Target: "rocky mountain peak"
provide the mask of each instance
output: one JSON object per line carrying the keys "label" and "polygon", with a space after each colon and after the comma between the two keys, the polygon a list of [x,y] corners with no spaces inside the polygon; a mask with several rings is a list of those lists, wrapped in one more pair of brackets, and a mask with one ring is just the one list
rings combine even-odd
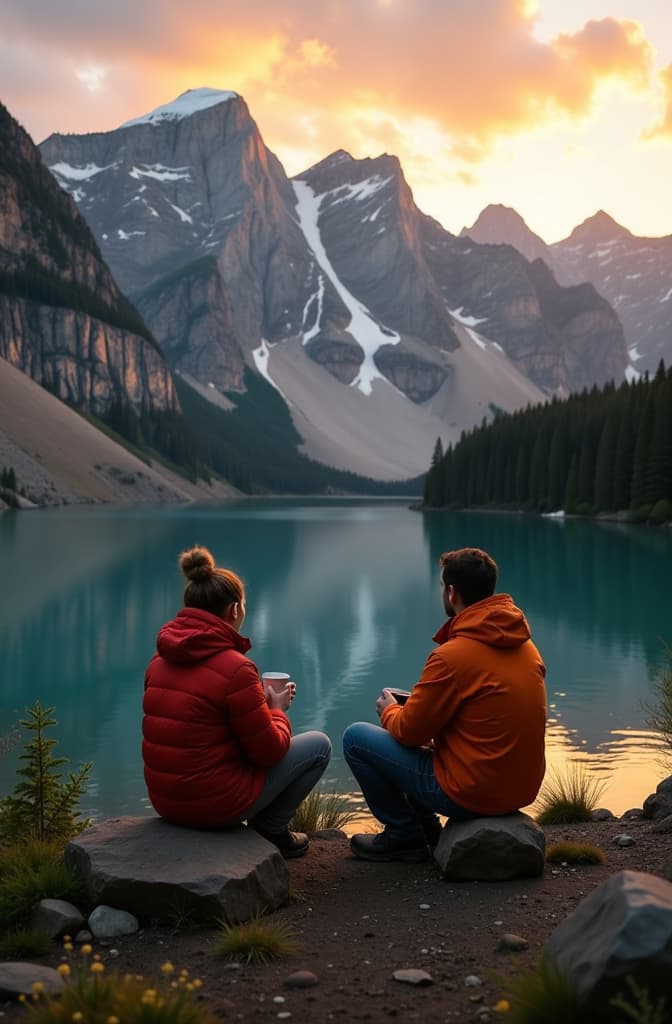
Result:
{"label": "rocky mountain peak", "polygon": [[621,225],[603,210],[600,210],[588,218],[575,228],[566,241],[577,244],[582,243],[598,244],[621,238],[631,238],[632,234],[628,229]]}
{"label": "rocky mountain peak", "polygon": [[463,228],[460,234],[482,244],[510,244],[530,260],[541,258],[549,262],[548,248],[544,240],[530,229],[521,215],[513,208],[500,204],[491,204],[483,209],[472,226]]}
{"label": "rocky mountain peak", "polygon": [[171,102],[158,107],[148,113],[135,118],[123,123],[120,127],[124,128],[147,123],[156,125],[166,121],[177,121],[228,101],[239,98],[238,94],[234,92],[203,87],[187,90]]}

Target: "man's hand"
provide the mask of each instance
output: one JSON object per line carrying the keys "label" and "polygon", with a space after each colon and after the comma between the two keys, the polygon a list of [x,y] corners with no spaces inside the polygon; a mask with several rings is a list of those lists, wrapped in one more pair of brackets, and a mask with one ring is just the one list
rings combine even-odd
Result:
{"label": "man's hand", "polygon": [[397,703],[394,697],[387,688],[383,688],[376,702],[376,710],[379,718],[381,717],[384,710],[388,707]]}

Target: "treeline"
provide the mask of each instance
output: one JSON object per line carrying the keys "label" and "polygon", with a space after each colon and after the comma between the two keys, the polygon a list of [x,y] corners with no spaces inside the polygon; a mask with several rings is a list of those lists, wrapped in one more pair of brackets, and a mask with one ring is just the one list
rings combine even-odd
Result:
{"label": "treeline", "polygon": [[628,511],[634,520],[668,521],[672,516],[672,368],[666,371],[662,360],[653,379],[646,376],[635,382],[605,386],[510,414],[498,413],[494,421],[462,434],[457,444],[443,451],[438,441],[425,483],[424,506],[453,508],[488,507],[541,513],[562,510],[569,514],[588,515]]}
{"label": "treeline", "polygon": [[185,417],[196,435],[205,462],[219,474],[247,494],[329,494],[350,493],[372,495],[419,495],[422,490],[422,478],[398,482],[382,482],[324,465],[306,457],[297,450],[302,440],[295,428],[286,405],[275,388],[248,368],[245,372],[245,394],[227,393],[235,406],[229,412],[208,401],[176,375],[175,384]]}
{"label": "treeline", "polygon": [[10,269],[0,267],[0,293],[13,298],[20,298],[43,305],[67,309],[83,313],[119,329],[138,335],[147,341],[159,352],[159,347],[139,313],[126,297],[121,294],[113,306],[109,305],[94,292],[85,286],[64,279],[43,269],[33,256],[27,258],[23,267]]}

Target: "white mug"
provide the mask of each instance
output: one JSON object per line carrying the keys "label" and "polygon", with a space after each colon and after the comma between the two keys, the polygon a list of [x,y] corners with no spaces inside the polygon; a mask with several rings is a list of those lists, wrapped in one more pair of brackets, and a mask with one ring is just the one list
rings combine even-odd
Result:
{"label": "white mug", "polygon": [[290,675],[282,672],[264,672],[262,675],[262,681],[266,687],[270,687],[277,692],[281,692],[286,688],[287,684],[290,680]]}

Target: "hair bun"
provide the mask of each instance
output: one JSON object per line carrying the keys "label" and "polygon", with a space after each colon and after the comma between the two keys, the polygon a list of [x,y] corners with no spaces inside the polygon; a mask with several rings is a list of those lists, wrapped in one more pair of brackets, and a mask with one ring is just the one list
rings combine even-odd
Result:
{"label": "hair bun", "polygon": [[199,546],[195,546],[189,550],[184,552],[180,555],[179,562],[181,570],[187,579],[195,583],[204,582],[210,578],[215,567],[215,560],[211,554],[206,548]]}

